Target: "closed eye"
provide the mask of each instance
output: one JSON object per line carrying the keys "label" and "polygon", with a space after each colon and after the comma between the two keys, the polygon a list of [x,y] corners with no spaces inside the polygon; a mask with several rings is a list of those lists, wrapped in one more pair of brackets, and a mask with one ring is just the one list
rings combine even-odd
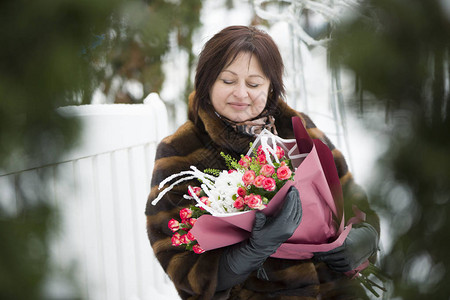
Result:
{"label": "closed eye", "polygon": [[254,88],[256,88],[260,86],[260,84],[254,83],[247,83],[248,86]]}

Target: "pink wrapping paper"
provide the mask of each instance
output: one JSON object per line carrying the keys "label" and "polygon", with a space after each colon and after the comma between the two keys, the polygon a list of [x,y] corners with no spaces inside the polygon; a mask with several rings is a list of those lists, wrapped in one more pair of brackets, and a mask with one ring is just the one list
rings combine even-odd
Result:
{"label": "pink wrapping paper", "polygon": [[[312,257],[314,252],[328,251],[342,245],[351,228],[351,224],[344,229],[343,202],[342,190],[332,154],[328,147],[319,140],[311,140],[299,117],[293,117],[292,122],[299,152],[308,154],[295,171],[294,181],[288,181],[272,199],[263,211],[268,216],[273,215],[279,209],[290,186],[294,185],[299,191],[303,213],[301,222],[291,238],[281,245],[273,257],[288,259],[307,259]],[[248,238],[252,229],[256,211],[248,211],[237,215],[220,217],[209,215],[202,215],[197,221],[191,230],[201,247],[206,250],[210,250],[238,243]]]}

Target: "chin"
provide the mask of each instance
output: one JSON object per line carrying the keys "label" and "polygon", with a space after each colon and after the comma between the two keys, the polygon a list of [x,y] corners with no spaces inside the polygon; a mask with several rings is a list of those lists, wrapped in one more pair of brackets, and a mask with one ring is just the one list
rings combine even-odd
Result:
{"label": "chin", "polygon": [[226,114],[224,114],[225,117],[235,122],[244,122],[251,119],[255,117],[256,115],[250,113],[250,112],[245,111],[241,111],[239,112],[230,112]]}
{"label": "chin", "polygon": [[242,116],[235,116],[237,115],[233,116],[232,118],[228,118],[231,120],[235,122],[243,122],[251,118],[240,117]]}

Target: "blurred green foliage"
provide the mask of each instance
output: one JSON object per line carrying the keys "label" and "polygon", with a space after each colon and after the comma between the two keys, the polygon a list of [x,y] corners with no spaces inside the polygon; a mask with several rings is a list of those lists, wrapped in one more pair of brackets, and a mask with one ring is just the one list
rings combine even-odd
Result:
{"label": "blurred green foliage", "polygon": [[[380,162],[380,173],[370,189],[370,196],[373,203],[388,222],[388,230],[392,239],[392,246],[381,262],[383,270],[392,278],[393,287],[392,296],[404,299],[448,299],[450,292],[450,241],[447,236],[450,225],[450,29],[450,8],[446,1],[434,0],[367,0],[361,2],[360,13],[336,28],[331,49],[334,64],[353,70],[359,79],[354,101],[367,112],[378,108],[381,102],[388,113],[389,145]],[[370,119],[372,123],[367,125],[372,128],[386,121]]]}
{"label": "blurred green foliage", "polygon": [[[171,48],[175,47],[188,53],[188,64],[179,68],[189,68],[188,76],[190,76],[194,64],[195,56],[192,51],[192,38],[195,31],[200,25],[200,13],[202,6],[202,0],[184,0],[176,1],[154,0],[136,1],[116,16],[115,20],[109,31],[105,33],[105,42],[89,54],[90,60],[96,65],[95,80],[92,85],[93,89],[100,87],[101,92],[107,96],[107,101],[111,103],[141,103],[146,95],[152,92],[160,92],[165,78],[162,66],[164,56]],[[135,80],[143,85],[142,92],[143,97],[136,98],[132,93],[127,92],[123,85],[129,80]],[[190,77],[185,81],[176,84],[185,85],[186,95],[192,90],[192,81]],[[82,103],[90,103],[91,98],[84,98]]]}
{"label": "blurred green foliage", "polygon": [[[90,98],[91,84],[94,79],[95,68],[86,56],[96,39],[94,35],[104,32],[112,26],[112,16],[124,7],[125,1],[119,0],[39,0],[31,1],[0,1],[0,174],[32,167],[39,163],[56,160],[61,154],[72,146],[77,136],[77,125],[76,120],[67,119],[55,112],[55,108],[66,104],[79,103],[81,98]],[[45,290],[49,277],[54,270],[49,257],[49,246],[52,235],[58,228],[57,213],[48,201],[47,184],[47,173],[42,171],[37,173],[33,184],[14,175],[8,191],[2,190],[0,202],[0,299],[50,299]],[[15,196],[10,194],[10,190],[15,191]]]}
{"label": "blurred green foliage", "polygon": [[[63,105],[90,103],[95,90],[100,87],[115,103],[122,102],[130,103],[143,102],[123,92],[123,83],[132,78],[143,84],[143,96],[154,91],[159,92],[163,84],[162,59],[172,46],[171,37],[175,36],[176,47],[188,53],[188,63],[191,68],[195,59],[191,49],[193,33],[200,24],[199,17],[202,4],[201,0],[166,1],[162,0],[39,0],[32,1],[10,0],[0,2],[0,91],[0,175],[4,175],[1,182],[9,181],[8,189],[0,192],[0,295],[0,299],[49,299],[61,297],[48,290],[49,283],[56,278],[65,285],[65,299],[78,299],[81,292],[65,270],[60,270],[52,264],[50,249],[51,242],[58,230],[58,212],[51,204],[49,174],[51,167],[37,170],[33,178],[24,178],[19,171],[54,162],[76,142],[79,127],[77,121],[58,114],[55,109]],[[191,81],[189,77],[186,83],[186,91],[191,90]],[[114,80],[120,82],[119,87],[111,88]]]}

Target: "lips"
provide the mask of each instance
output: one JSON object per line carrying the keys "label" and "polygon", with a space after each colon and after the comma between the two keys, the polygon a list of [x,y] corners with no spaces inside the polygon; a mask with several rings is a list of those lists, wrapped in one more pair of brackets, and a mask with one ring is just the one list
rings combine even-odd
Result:
{"label": "lips", "polygon": [[237,102],[232,102],[227,104],[230,105],[233,109],[240,110],[244,110],[248,108],[249,104]]}

